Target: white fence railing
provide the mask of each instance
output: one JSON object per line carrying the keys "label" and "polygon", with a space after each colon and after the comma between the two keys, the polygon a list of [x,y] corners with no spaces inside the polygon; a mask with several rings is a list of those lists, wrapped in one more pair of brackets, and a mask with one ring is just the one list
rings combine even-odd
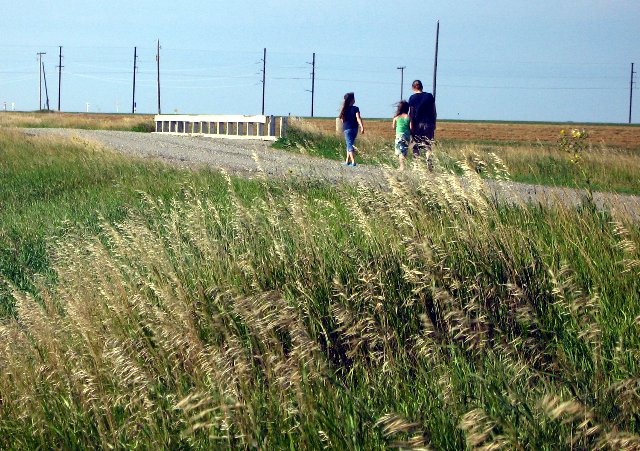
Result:
{"label": "white fence railing", "polygon": [[186,135],[198,135],[222,138],[274,140],[284,135],[287,124],[287,117],[280,117],[260,115],[249,116],[245,115],[155,115],[155,133]]}

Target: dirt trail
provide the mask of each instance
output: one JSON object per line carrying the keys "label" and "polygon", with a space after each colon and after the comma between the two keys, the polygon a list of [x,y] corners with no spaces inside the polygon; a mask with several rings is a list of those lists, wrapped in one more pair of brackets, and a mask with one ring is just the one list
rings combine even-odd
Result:
{"label": "dirt trail", "polygon": [[[252,140],[215,139],[195,136],[180,136],[144,133],[95,130],[47,129],[24,129],[24,133],[31,135],[58,135],[94,141],[120,152],[138,157],[157,159],[184,167],[209,167],[247,176],[255,176],[262,173],[275,177],[296,177],[326,180],[331,183],[362,183],[376,188],[387,189],[387,176],[392,173],[394,177],[412,177],[412,170],[400,173],[369,165],[359,165],[355,167],[347,167],[336,161],[301,155],[275,149],[267,142]],[[574,189],[517,183],[488,181],[486,185],[489,195],[510,203],[533,202],[549,205],[560,202],[574,206],[580,205],[585,197],[585,192]],[[640,222],[640,197],[607,193],[594,193],[593,198],[597,206]]]}

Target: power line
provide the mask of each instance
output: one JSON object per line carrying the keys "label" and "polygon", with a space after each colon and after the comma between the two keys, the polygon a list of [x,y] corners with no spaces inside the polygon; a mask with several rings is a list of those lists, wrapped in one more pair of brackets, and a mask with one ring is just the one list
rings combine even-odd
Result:
{"label": "power line", "polygon": [[59,75],[58,94],[58,111],[61,111],[61,72],[63,67],[62,64],[62,46],[59,46],[59,63],[58,67],[59,71]]}
{"label": "power line", "polygon": [[[311,117],[314,117],[314,106],[315,84],[315,78],[316,54],[314,51],[312,58],[312,62],[307,64],[311,64],[312,68],[311,77],[311,83],[312,81],[311,88]],[[300,78],[289,78],[292,79],[303,79],[302,77]]]}
{"label": "power line", "polygon": [[404,69],[407,67],[405,66],[400,66],[396,68],[401,71],[400,93],[400,101],[404,100],[403,99],[403,87]]}
{"label": "power line", "polygon": [[432,86],[434,101],[436,98],[436,86],[437,78],[438,56],[439,33],[440,28],[438,20],[437,23],[436,35],[435,46],[434,66],[433,73],[433,86]]}
{"label": "power line", "polygon": [[463,88],[486,89],[505,89],[538,90],[616,90],[627,89],[622,87],[543,87],[521,86],[497,86],[475,85],[451,85],[445,84],[440,86],[451,88]]}
{"label": "power line", "polygon": [[137,47],[134,47],[134,53],[133,74],[133,82],[132,103],[132,114],[136,113],[135,112],[136,107],[135,96],[136,82],[137,60]]}
{"label": "power line", "polygon": [[39,110],[42,110],[42,75],[43,69],[42,56],[46,54],[46,52],[38,52],[37,54],[39,58]]}
{"label": "power line", "polygon": [[630,90],[629,111],[629,116],[628,123],[631,124],[632,114],[632,110],[633,90],[634,80],[633,78],[635,73],[634,68],[634,64],[632,61],[631,66],[630,86]]}
{"label": "power line", "polygon": [[265,107],[265,98],[266,76],[266,54],[267,50],[268,49],[264,48],[263,52],[263,56],[262,63],[263,61],[262,78],[262,110],[261,114],[264,115]]}
{"label": "power line", "polygon": [[158,114],[161,114],[161,108],[160,87],[160,48],[159,38],[157,41],[157,51],[156,55],[157,69],[157,96],[158,110]]}
{"label": "power line", "polygon": [[44,62],[42,65],[42,70],[44,81],[45,88],[46,100],[47,111],[50,111],[49,99],[48,92],[46,77],[45,67],[44,66]]}

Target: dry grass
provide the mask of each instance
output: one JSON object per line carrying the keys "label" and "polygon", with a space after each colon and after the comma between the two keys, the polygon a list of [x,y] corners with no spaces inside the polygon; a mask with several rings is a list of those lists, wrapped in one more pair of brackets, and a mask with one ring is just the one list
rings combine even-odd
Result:
{"label": "dry grass", "polygon": [[40,285],[36,296],[14,289],[18,314],[0,325],[0,447],[9,449],[114,447],[308,449],[462,449],[636,449],[640,446],[639,401],[640,361],[639,236],[638,227],[593,210],[588,204],[581,210],[499,206],[484,195],[484,183],[471,167],[462,162],[465,179],[415,166],[418,181],[387,173],[392,190],[383,193],[360,186],[304,190],[260,180],[261,190],[246,193],[239,182],[226,175],[226,197],[214,201],[193,189],[169,203],[149,197],[143,210],[118,224],[104,223],[100,235],[79,232],[56,241],[52,248],[58,282]]}
{"label": "dry grass", "polygon": [[[543,185],[577,187],[599,191],[608,191],[640,195],[640,154],[631,148],[610,146],[592,137],[579,164],[572,162],[572,155],[560,149],[557,140],[560,131],[558,127],[554,141],[536,142],[525,141],[504,143],[494,142],[481,143],[471,137],[467,140],[448,140],[444,138],[433,146],[443,170],[462,174],[465,170],[459,162],[464,161],[470,168],[483,176],[500,180],[504,176],[502,167],[509,167],[509,176],[513,181]],[[279,147],[297,152],[336,159],[344,159],[344,138],[335,132],[335,120],[333,128],[323,127],[321,120],[293,119],[286,138],[277,143]],[[394,154],[391,121],[379,121],[376,126],[369,127],[364,135],[359,135],[355,142],[359,149],[358,162],[396,167],[398,163]]]}
{"label": "dry grass", "polygon": [[125,130],[148,131],[152,130],[154,126],[152,115],[130,114],[105,114],[50,112],[25,113],[19,112],[2,112],[0,115],[0,127],[59,128],[95,129],[116,130]]}

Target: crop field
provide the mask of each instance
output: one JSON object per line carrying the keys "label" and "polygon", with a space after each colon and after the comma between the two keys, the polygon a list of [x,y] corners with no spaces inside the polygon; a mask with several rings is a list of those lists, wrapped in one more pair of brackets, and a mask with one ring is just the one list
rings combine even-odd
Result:
{"label": "crop field", "polygon": [[[438,122],[437,139],[473,142],[521,143],[530,144],[540,142],[548,144],[557,142],[560,129],[570,130],[574,128],[587,129],[590,133],[590,141],[593,145],[640,151],[640,125],[585,124],[571,123],[530,123],[484,122],[479,121],[467,122],[445,120]],[[90,128],[116,130],[130,130],[136,128],[140,131],[153,131],[153,115],[141,114],[56,113],[30,113],[0,112],[0,127],[41,127]],[[365,119],[367,134],[392,140],[394,133],[391,126],[391,119]],[[302,120],[320,131],[331,134],[335,132],[335,118],[310,118],[306,117]]]}
{"label": "crop field", "polygon": [[[560,130],[587,129],[590,133],[590,141],[592,145],[634,150],[640,152],[640,125],[617,125],[562,123],[555,124],[541,123],[476,122],[440,121],[438,125],[436,138],[440,140],[450,140],[471,142],[516,143],[528,144],[540,142],[547,144],[554,143],[558,140]],[[366,133],[391,139],[395,136],[391,126],[391,119],[368,119],[364,118]],[[335,119],[329,118],[304,118],[304,121],[326,133],[333,133],[335,129]]]}
{"label": "crop field", "polygon": [[[38,126],[39,114],[12,123],[0,117],[0,449],[325,449],[368,450],[398,449],[639,450],[640,441],[640,226],[630,219],[595,207],[586,188],[579,207],[500,203],[483,192],[486,177],[507,180],[538,168],[539,180],[556,183],[544,173],[564,174],[564,182],[633,192],[637,189],[638,159],[634,146],[591,144],[579,164],[567,160],[550,130],[548,144],[511,144],[511,138],[481,138],[492,142],[446,142],[437,151],[434,172],[418,161],[410,166],[411,177],[393,170],[389,137],[372,120],[359,160],[387,167],[388,190],[299,178],[275,179],[260,172],[250,179],[207,168],[187,169],[131,157],[80,139],[25,134],[14,127]],[[278,147],[312,157],[341,158],[342,142],[333,132],[319,132],[326,122],[297,123]],[[46,122],[131,130],[138,119],[75,116]],[[528,158],[520,168],[507,165]]]}

